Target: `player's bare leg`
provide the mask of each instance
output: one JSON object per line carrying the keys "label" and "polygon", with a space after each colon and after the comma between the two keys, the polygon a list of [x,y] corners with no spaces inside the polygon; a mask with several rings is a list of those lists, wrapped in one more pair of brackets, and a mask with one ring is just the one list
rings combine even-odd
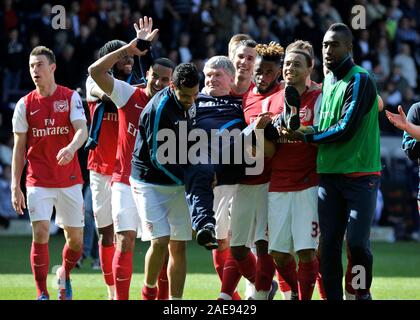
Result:
{"label": "player's bare leg", "polygon": [[[166,236],[151,240],[150,247],[146,253],[145,260],[145,276],[144,285],[142,291],[142,296],[143,300],[155,300],[157,296],[157,283],[158,277],[164,264],[164,260],[166,255],[168,251],[168,247],[170,236]],[[169,284],[171,284],[169,272],[170,267],[169,266],[171,260],[169,256],[168,270]]]}
{"label": "player's bare leg", "polygon": [[169,258],[168,267],[169,289],[170,300],[178,299],[176,300],[182,299],[186,276],[187,263],[186,254],[186,241],[177,241],[171,240],[169,243]]}
{"label": "player's bare leg", "polygon": [[99,254],[100,258],[101,268],[108,291],[108,298],[112,301],[115,297],[115,284],[112,269],[112,262],[115,251],[114,240],[114,231],[113,224],[102,228],[98,228],[99,238]]}
{"label": "player's bare leg", "polygon": [[281,277],[284,279],[291,289],[291,300],[298,300],[298,287],[296,267],[296,263],[294,258],[291,254],[274,251],[269,252],[273,256],[276,266],[276,268]]}

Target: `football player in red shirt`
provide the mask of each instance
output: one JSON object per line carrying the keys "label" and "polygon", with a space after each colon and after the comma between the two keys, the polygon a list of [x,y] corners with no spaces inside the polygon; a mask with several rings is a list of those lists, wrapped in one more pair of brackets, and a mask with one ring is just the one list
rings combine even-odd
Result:
{"label": "football player in red shirt", "polygon": [[56,224],[63,229],[66,240],[62,253],[62,265],[57,271],[59,290],[58,299],[63,300],[72,300],[72,291],[70,279],[70,272],[74,267],[82,254],[83,232],[84,221],[82,187],[83,181],[76,151],[82,146],[87,137],[86,119],[81,99],[78,93],[73,90],[56,84],[54,76],[56,62],[54,53],[46,47],[40,46],[34,48],[30,54],[29,65],[31,76],[36,88],[17,102],[13,117],[14,145],[12,167],[12,204],[19,215],[26,208],[24,195],[20,187],[21,178],[26,160],[28,165],[26,178],[27,194],[27,205],[33,230],[33,239],[30,256],[31,265],[35,280],[39,300],[49,299],[46,281],[49,267],[49,225],[54,206],[56,209]]}

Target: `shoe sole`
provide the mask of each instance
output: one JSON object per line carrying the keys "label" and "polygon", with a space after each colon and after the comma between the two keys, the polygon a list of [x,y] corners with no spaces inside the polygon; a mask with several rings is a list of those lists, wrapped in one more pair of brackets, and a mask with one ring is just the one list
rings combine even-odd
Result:
{"label": "shoe sole", "polygon": [[291,112],[291,106],[295,107],[298,111],[294,115],[289,117],[287,124],[288,129],[293,130],[298,130],[300,126],[300,97],[298,92],[295,87],[291,86],[286,86],[285,91],[285,110],[287,115],[287,111]]}

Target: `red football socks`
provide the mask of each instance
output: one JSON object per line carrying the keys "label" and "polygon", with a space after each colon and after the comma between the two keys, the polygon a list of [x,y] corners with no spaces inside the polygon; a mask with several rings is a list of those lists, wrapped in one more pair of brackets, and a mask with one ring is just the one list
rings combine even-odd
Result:
{"label": "red football socks", "polygon": [[36,285],[37,293],[37,297],[43,293],[48,296],[49,296],[47,288],[47,278],[49,267],[49,254],[48,243],[40,244],[33,242],[32,243],[30,255],[30,260],[32,271],[34,275]]}
{"label": "red football socks", "polygon": [[168,300],[169,298],[169,286],[167,274],[167,263],[164,263],[158,277],[158,281],[157,285],[158,289],[157,298],[159,300]]}
{"label": "red football socks", "polygon": [[99,245],[99,254],[101,265],[101,267],[105,282],[108,286],[113,286],[114,284],[114,279],[112,269],[112,264],[115,251],[115,247],[114,245],[110,246],[104,246],[100,244]]}
{"label": "red football socks", "polygon": [[213,259],[213,263],[216,271],[221,281],[222,281],[223,277],[223,272],[226,260],[229,255],[230,249],[231,248],[227,248],[221,251],[221,250],[214,249],[216,250],[212,250]]}
{"label": "red football socks", "polygon": [[257,291],[269,291],[271,288],[273,278],[275,271],[275,264],[273,259],[271,255],[267,254],[262,255],[257,257],[256,270],[255,287]]}
{"label": "red football socks", "polygon": [[221,292],[226,294],[232,297],[232,299],[236,300],[237,296],[235,296],[235,291],[240,280],[241,276],[240,272],[239,272],[236,260],[232,257],[230,253],[229,253],[226,259],[224,266],[222,284],[221,288]]}
{"label": "red football socks", "polygon": [[310,262],[299,262],[299,266],[297,275],[298,279],[299,291],[299,300],[311,300],[313,292],[319,268],[318,259],[316,258]]}
{"label": "red football socks", "polygon": [[62,265],[65,271],[66,280],[70,279],[70,274],[71,270],[75,267],[77,262],[80,258],[82,256],[83,250],[84,249],[81,249],[77,252],[72,250],[66,243],[64,246],[62,253]]}
{"label": "red football socks", "polygon": [[247,256],[245,259],[237,261],[237,265],[240,272],[240,273],[252,283],[255,284],[256,266],[256,258],[254,254],[250,251],[249,251]]}
{"label": "red football socks", "polygon": [[283,267],[280,267],[276,266],[276,270],[278,271],[281,276],[291,288],[291,291],[298,292],[297,274],[296,267],[296,263],[294,257],[292,257],[289,263]]}
{"label": "red football socks", "polygon": [[129,293],[130,285],[132,274],[132,264],[133,252],[127,252],[123,253],[117,250],[116,249],[114,256],[112,266],[112,270],[114,275],[114,279],[116,290],[116,300],[129,300]]}
{"label": "red football socks", "polygon": [[142,300],[156,300],[158,292],[158,288],[156,287],[151,288],[146,285],[144,285],[142,289]]}

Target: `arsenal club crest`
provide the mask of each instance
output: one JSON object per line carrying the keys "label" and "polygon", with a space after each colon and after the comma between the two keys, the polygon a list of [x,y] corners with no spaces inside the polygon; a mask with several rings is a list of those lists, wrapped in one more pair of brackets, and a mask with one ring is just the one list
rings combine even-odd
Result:
{"label": "arsenal club crest", "polygon": [[68,112],[69,110],[69,106],[67,100],[57,100],[59,101],[54,101],[54,112]]}

